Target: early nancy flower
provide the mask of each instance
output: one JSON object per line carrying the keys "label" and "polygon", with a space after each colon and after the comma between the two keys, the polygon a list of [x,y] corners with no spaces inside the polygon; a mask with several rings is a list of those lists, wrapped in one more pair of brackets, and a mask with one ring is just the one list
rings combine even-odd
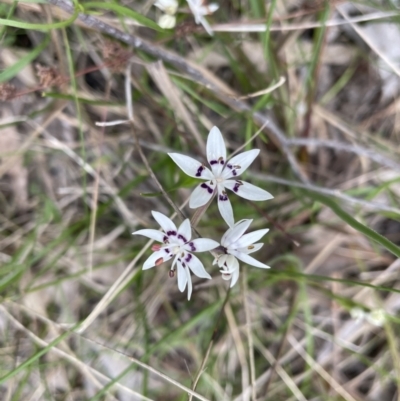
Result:
{"label": "early nancy flower", "polygon": [[203,206],[210,200],[214,193],[218,192],[218,208],[223,218],[231,228],[234,224],[234,219],[232,207],[225,189],[229,189],[238,195],[248,200],[259,201],[267,200],[273,198],[270,193],[258,187],[243,181],[236,178],[245,171],[258,155],[261,150],[255,149],[238,154],[231,159],[227,161],[225,144],[220,130],[214,126],[210,131],[207,142],[207,159],[211,167],[211,170],[203,164],[192,158],[187,156],[175,153],[169,153],[169,155],[180,168],[188,175],[195,178],[206,180],[206,182],[199,185],[193,192],[190,198],[189,207],[196,208]]}
{"label": "early nancy flower", "polygon": [[213,34],[212,30],[206,19],[204,17],[205,15],[209,15],[215,12],[219,8],[219,4],[214,3],[206,5],[204,0],[187,0],[187,2],[193,15],[195,19],[196,24],[202,24],[207,33],[212,36]]}
{"label": "early nancy flower", "polygon": [[183,293],[188,283],[188,299],[190,299],[192,291],[192,284],[189,269],[198,277],[211,279],[211,277],[206,271],[202,263],[192,252],[202,252],[211,250],[220,245],[215,241],[210,239],[200,238],[191,240],[192,233],[189,219],[187,219],[177,228],[170,218],[158,212],[152,211],[153,218],[160,224],[163,231],[151,229],[145,229],[139,230],[133,233],[135,235],[142,235],[164,244],[152,247],[155,252],[144,262],[143,271],[159,265],[175,256],[171,268],[170,276],[173,276],[175,271],[175,264],[177,268],[178,289]]}
{"label": "early nancy flower", "polygon": [[251,233],[244,234],[250,225],[252,220],[245,219],[238,222],[226,231],[221,240],[221,245],[226,253],[220,255],[214,260],[213,264],[217,264],[221,269],[222,277],[225,281],[231,279],[231,283],[230,287],[233,287],[239,278],[239,264],[238,259],[247,264],[262,268],[271,268],[263,263],[262,263],[248,255],[259,250],[264,245],[261,243],[254,244],[270,230],[268,229],[263,229],[255,231]]}

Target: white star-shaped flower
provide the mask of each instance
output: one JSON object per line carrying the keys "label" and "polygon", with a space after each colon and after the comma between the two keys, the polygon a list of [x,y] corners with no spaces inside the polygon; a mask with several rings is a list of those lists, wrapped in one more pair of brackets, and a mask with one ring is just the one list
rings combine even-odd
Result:
{"label": "white star-shaped flower", "polygon": [[253,220],[246,219],[238,222],[226,231],[221,240],[221,245],[224,249],[225,253],[220,255],[214,260],[213,264],[218,264],[223,279],[227,280],[231,279],[230,287],[233,287],[239,278],[239,264],[238,259],[245,263],[261,268],[270,268],[270,266],[264,264],[253,258],[250,254],[259,250],[263,245],[263,243],[254,243],[263,237],[270,229],[262,229],[250,233],[244,234]]}
{"label": "white star-shaped flower", "polygon": [[177,268],[178,289],[183,292],[188,284],[188,299],[190,299],[192,291],[192,284],[189,268],[197,277],[211,279],[211,277],[206,271],[202,263],[192,252],[202,252],[211,250],[219,246],[219,243],[210,239],[200,238],[191,240],[192,231],[189,219],[187,219],[177,228],[170,218],[157,211],[152,211],[153,218],[159,223],[163,231],[151,229],[144,229],[131,233],[135,235],[141,235],[150,238],[163,244],[164,245],[157,245],[152,248],[155,252],[146,260],[143,266],[143,271],[159,265],[169,260],[175,256],[173,263],[172,263],[170,276],[173,277],[176,264]]}
{"label": "white star-shaped flower", "polygon": [[207,21],[204,17],[205,15],[209,15],[215,12],[219,8],[219,4],[214,3],[206,5],[204,0],[187,0],[190,9],[193,14],[196,24],[202,24],[202,25],[209,35],[213,36],[213,32]]}
{"label": "white star-shaped flower", "polygon": [[206,204],[217,190],[218,196],[218,207],[222,217],[231,228],[234,224],[234,219],[232,207],[225,189],[229,189],[238,195],[246,199],[256,201],[261,201],[274,198],[270,193],[258,187],[246,182],[237,179],[237,177],[245,171],[258,155],[261,150],[255,149],[241,153],[228,160],[226,157],[226,147],[220,130],[214,126],[210,131],[207,142],[207,157],[211,170],[203,164],[192,158],[187,156],[175,153],[169,153],[169,155],[180,168],[188,175],[192,177],[207,180],[195,188],[190,198],[189,206],[192,208],[197,208]]}

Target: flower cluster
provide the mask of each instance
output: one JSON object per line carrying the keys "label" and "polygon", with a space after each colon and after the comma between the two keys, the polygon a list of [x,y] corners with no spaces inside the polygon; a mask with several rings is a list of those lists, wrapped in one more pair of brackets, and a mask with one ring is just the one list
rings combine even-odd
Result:
{"label": "flower cluster", "polygon": [[213,127],[208,136],[206,153],[210,168],[191,157],[175,153],[168,153],[173,161],[188,175],[205,181],[197,186],[191,195],[189,205],[192,208],[204,207],[213,197],[217,195],[219,212],[229,227],[222,237],[220,243],[211,239],[202,238],[192,239],[192,229],[188,218],[178,228],[167,216],[155,211],[151,213],[163,230],[144,229],[134,232],[135,235],[142,235],[161,243],[161,245],[154,245],[152,249],[154,253],[145,261],[143,268],[145,270],[161,264],[174,257],[169,276],[174,277],[176,270],[179,291],[183,292],[188,286],[188,300],[191,296],[192,290],[191,272],[198,277],[212,279],[200,260],[193,253],[210,251],[214,250],[215,258],[213,264],[218,264],[223,280],[231,280],[230,287],[234,286],[239,277],[239,260],[247,264],[262,268],[270,267],[249,255],[262,248],[263,243],[256,243],[270,230],[264,229],[245,234],[253,220],[247,219],[241,220],[235,223],[233,211],[226,189],[245,199],[259,201],[270,199],[274,197],[266,191],[249,183],[237,179],[250,165],[259,154],[259,150],[255,149],[241,153],[231,158],[227,158],[224,140],[220,131],[217,127]]}

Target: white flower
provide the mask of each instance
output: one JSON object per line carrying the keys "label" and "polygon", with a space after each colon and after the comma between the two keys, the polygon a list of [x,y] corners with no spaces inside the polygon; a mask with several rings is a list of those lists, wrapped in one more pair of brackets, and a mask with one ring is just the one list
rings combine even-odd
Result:
{"label": "white flower", "polygon": [[159,18],[158,22],[157,22],[160,27],[164,29],[171,29],[175,27],[176,23],[176,18],[174,15],[164,14]]}
{"label": "white flower", "polygon": [[365,320],[369,323],[373,325],[378,327],[382,327],[384,324],[386,320],[386,314],[384,310],[382,309],[375,309],[370,312],[367,312],[362,309],[358,307],[357,307],[350,309],[350,314],[353,319],[358,323]]}
{"label": "white flower", "polygon": [[163,263],[175,256],[173,263],[172,263],[170,276],[173,277],[175,269],[175,265],[177,265],[177,277],[179,290],[183,293],[188,283],[188,299],[190,299],[192,291],[192,284],[189,269],[198,277],[211,279],[211,277],[206,271],[200,260],[190,252],[202,252],[211,250],[220,245],[215,241],[210,239],[200,238],[191,240],[192,233],[189,219],[187,219],[177,228],[170,218],[158,212],[152,211],[153,218],[160,224],[163,231],[151,229],[144,229],[131,233],[135,235],[142,235],[164,244],[162,246],[158,245],[153,247],[154,252],[145,262],[143,266],[143,271]]}
{"label": "white flower", "polygon": [[158,0],[153,4],[158,8],[165,13],[165,14],[160,17],[157,23],[161,28],[166,29],[170,29],[176,26],[176,19],[175,15],[177,11],[178,7],[178,0]]}
{"label": "white flower", "polygon": [[204,0],[187,0],[190,9],[194,16],[196,24],[202,24],[208,34],[212,36],[213,34],[212,30],[206,19],[204,17],[205,15],[209,15],[215,12],[219,8],[218,4],[214,3],[207,5]]}
{"label": "white flower", "polygon": [[217,264],[221,269],[222,277],[225,281],[231,279],[231,283],[230,287],[233,287],[239,278],[239,264],[238,259],[247,264],[262,268],[271,268],[263,263],[262,263],[250,256],[249,254],[257,251],[264,245],[261,243],[253,244],[267,233],[270,229],[263,229],[255,231],[251,233],[244,234],[250,225],[252,220],[245,219],[238,222],[232,227],[228,229],[221,239],[221,245],[224,249],[225,253],[220,255],[214,260],[213,264]]}
{"label": "white flower", "polygon": [[206,204],[217,190],[218,194],[218,208],[223,218],[230,227],[234,225],[234,220],[232,207],[227,195],[225,188],[248,200],[259,201],[267,200],[273,198],[271,194],[264,190],[258,187],[243,181],[237,180],[237,177],[244,172],[259,154],[259,149],[255,149],[238,154],[228,161],[226,157],[226,147],[221,132],[217,127],[213,127],[209,134],[207,142],[207,157],[211,170],[203,164],[192,158],[187,156],[175,153],[169,153],[169,155],[180,168],[188,175],[195,178],[206,180],[206,182],[199,185],[193,192],[190,198],[189,206],[192,208],[197,208]]}
{"label": "white flower", "polygon": [[154,6],[158,7],[159,9],[169,15],[175,15],[177,11],[178,7],[178,1],[176,0],[157,0],[154,4]]}

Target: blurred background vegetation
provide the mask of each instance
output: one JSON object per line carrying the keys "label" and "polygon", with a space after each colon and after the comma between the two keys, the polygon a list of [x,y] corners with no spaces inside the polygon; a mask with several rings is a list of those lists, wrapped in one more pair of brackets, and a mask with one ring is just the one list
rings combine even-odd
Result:
{"label": "blurred background vegetation", "polygon": [[[149,0],[115,0],[95,2],[60,0],[1,0],[0,13],[0,399],[5,401],[64,400],[236,400],[383,401],[400,400],[399,384],[400,234],[400,129],[400,2],[396,0],[333,1],[315,0],[220,0],[218,10],[206,17],[214,33],[211,37],[194,19],[185,0],[180,0],[174,29],[162,29],[156,24],[163,13]],[[260,155],[243,177],[273,194],[275,199],[255,204],[237,197],[231,199],[236,219],[253,218],[252,229],[271,228],[256,258],[272,267],[269,271],[241,264],[241,281],[229,292],[210,254],[201,255],[212,281],[195,278],[191,302],[177,289],[176,278],[168,278],[169,265],[162,265],[144,272],[140,269],[152,246],[143,238],[130,236],[137,228],[156,228],[151,209],[172,216],[174,212],[152,176],[151,170],[171,199],[190,218],[194,212],[185,205],[197,180],[186,177],[167,155],[172,149],[205,161],[205,143],[210,128],[215,125],[222,131],[230,154],[245,143],[245,149],[260,148]],[[227,229],[214,202],[196,226],[202,236],[219,240]],[[133,124],[124,123],[133,112]]]}

